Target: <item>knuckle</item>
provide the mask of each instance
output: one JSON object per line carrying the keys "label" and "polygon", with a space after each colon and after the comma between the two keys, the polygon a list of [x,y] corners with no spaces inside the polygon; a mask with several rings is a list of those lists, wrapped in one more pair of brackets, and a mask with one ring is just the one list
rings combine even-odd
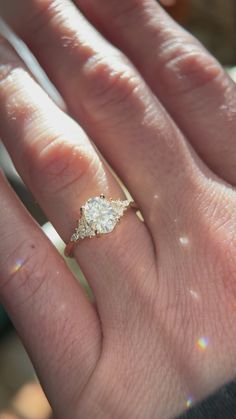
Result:
{"label": "knuckle", "polygon": [[[55,48],[55,40],[53,36],[52,28],[59,28],[64,25],[64,32],[68,32],[69,36],[71,32],[67,24],[65,23],[67,18],[67,11],[70,7],[70,5],[66,5],[63,0],[32,0],[32,1],[28,8],[28,13],[21,14],[21,19],[15,20],[12,22],[12,16],[10,21],[13,23],[13,27],[17,30],[21,37],[27,44],[30,49],[35,49],[39,50]],[[64,47],[64,42],[67,37],[61,37],[62,44]],[[20,27],[18,27],[20,21],[21,23]],[[22,11],[26,9],[22,7]]]}
{"label": "knuckle", "polygon": [[10,82],[10,86],[7,86],[6,95],[5,93],[6,98],[4,106],[4,111],[3,120],[5,120],[7,124],[11,123],[11,133],[19,139],[21,132],[19,129],[19,124],[27,129],[28,124],[33,123],[36,125],[39,118],[39,114],[38,109],[36,104],[33,100],[29,101],[26,94],[24,94],[23,89],[25,92],[27,79],[25,77],[26,74],[22,74],[24,70],[18,70],[16,75],[16,69],[14,75],[14,83]]}
{"label": "knuckle", "polygon": [[[26,122],[33,120],[37,114],[39,96],[38,94],[40,88],[33,82],[24,65],[8,43],[8,42],[0,38],[0,55],[2,56],[0,66],[0,91],[1,123],[1,129],[4,129],[4,125],[12,131],[13,135],[19,135],[19,123],[23,126]],[[27,93],[31,94],[33,87],[37,96],[37,101],[31,98],[30,102]],[[11,123],[11,128],[7,127],[9,123]]]}
{"label": "knuckle", "polygon": [[86,106],[89,108],[93,107],[100,108],[108,108],[111,106],[118,106],[125,103],[130,97],[135,96],[135,92],[139,87],[139,83],[138,76],[129,64],[121,60],[123,58],[118,56],[109,57],[109,59],[99,56],[95,56],[87,61],[83,69],[83,75],[85,80],[86,92]]}
{"label": "knuckle", "polygon": [[27,160],[29,163],[28,177],[35,187],[45,194],[57,194],[66,190],[67,188],[69,192],[76,184],[76,190],[81,190],[87,185],[89,180],[91,182],[97,171],[100,166],[98,157],[90,145],[80,145],[77,141],[77,144],[70,141],[67,141],[59,135],[54,138],[51,138],[50,142],[45,145],[39,153],[33,148],[26,152],[28,153]]}
{"label": "knuckle", "polygon": [[0,294],[4,301],[13,298],[17,294],[17,304],[22,304],[31,299],[39,290],[47,278],[47,270],[49,253],[47,247],[48,246],[40,246],[39,241],[36,236],[31,238],[28,238],[18,244],[11,253],[10,257],[8,259],[12,264],[8,264],[7,272],[3,266],[4,273],[4,280],[1,284],[0,289]]}
{"label": "knuckle", "polygon": [[218,78],[222,75],[223,70],[215,58],[213,57],[197,44],[192,41],[189,42],[185,39],[176,39],[174,42],[172,38],[171,42],[167,41],[162,47],[158,62],[157,68],[155,74],[157,74],[167,92],[171,94],[180,94],[207,86],[214,82]]}
{"label": "knuckle", "polygon": [[145,0],[130,0],[127,2],[123,2],[115,0],[111,0],[108,5],[110,14],[111,14],[112,18],[116,20],[116,24],[117,23],[123,26],[125,22],[127,25],[126,17],[129,18],[130,16],[137,15],[137,10],[138,10],[144,6],[145,6]]}
{"label": "knuckle", "polygon": [[29,9],[29,13],[23,16],[22,17],[22,23],[21,28],[17,28],[20,32],[22,38],[27,41],[27,43],[30,47],[34,44],[39,42],[45,44],[47,38],[49,40],[48,33],[48,29],[50,22],[58,16],[62,16],[58,9],[58,5],[60,4],[60,0],[43,0],[39,1],[37,0],[33,0],[33,8],[32,5]]}
{"label": "knuckle", "polygon": [[199,243],[198,249],[199,255],[205,260],[208,271],[214,274],[215,288],[220,290],[219,294],[223,299],[227,293],[229,298],[235,301],[236,295],[236,243],[234,231],[235,217],[233,213],[234,203],[235,197],[230,196],[223,188],[216,190],[214,185],[210,185],[198,198],[191,206],[191,213],[189,213],[189,223],[191,222],[192,210],[194,209],[196,225],[194,232],[196,239]]}

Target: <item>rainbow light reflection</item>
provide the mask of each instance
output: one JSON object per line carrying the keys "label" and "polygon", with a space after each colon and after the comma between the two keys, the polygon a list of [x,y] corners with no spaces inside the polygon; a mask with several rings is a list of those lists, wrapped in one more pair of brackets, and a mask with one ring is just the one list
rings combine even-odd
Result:
{"label": "rainbow light reflection", "polygon": [[192,396],[189,396],[189,397],[186,402],[186,408],[189,409],[193,404],[194,400]]}
{"label": "rainbow light reflection", "polygon": [[202,351],[203,353],[207,348],[209,343],[209,339],[205,337],[200,337],[197,341],[197,345],[198,349]]}
{"label": "rainbow light reflection", "polygon": [[11,274],[14,274],[19,271],[22,267],[24,263],[25,262],[21,259],[18,259],[14,265],[11,270]]}

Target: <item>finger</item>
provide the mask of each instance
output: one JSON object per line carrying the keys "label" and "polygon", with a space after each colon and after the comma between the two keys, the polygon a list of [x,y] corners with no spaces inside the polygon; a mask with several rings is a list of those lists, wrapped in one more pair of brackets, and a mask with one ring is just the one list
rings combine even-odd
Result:
{"label": "finger", "polygon": [[[101,161],[85,134],[76,123],[60,110],[54,104],[29,75],[16,55],[6,43],[2,42],[0,55],[1,59],[0,84],[0,112],[1,118],[0,133],[13,159],[18,170],[33,192],[64,241],[68,241],[74,231],[80,212],[80,207],[91,197],[104,193],[108,197],[117,198],[124,197],[120,187],[108,169],[106,164]],[[99,239],[83,240],[76,248],[76,256],[84,273],[94,292],[100,317],[103,327],[110,327],[120,322],[126,311],[117,308],[129,305],[133,287],[143,286],[142,274],[136,275],[139,264],[153,266],[153,244],[144,224],[130,210],[112,234]],[[124,282],[126,289],[124,293]]]}
{"label": "finger", "polygon": [[[61,416],[68,414],[67,408],[73,405],[73,401],[83,389],[96,365],[100,353],[101,333],[99,322],[94,309],[86,297],[82,289],[69,271],[62,259],[23,207],[1,175],[0,176],[1,203],[0,212],[0,233],[1,237],[0,248],[0,298],[12,320],[31,358],[42,383],[52,405]],[[65,379],[69,373],[69,380]]]}
{"label": "finger", "polygon": [[[191,183],[192,188],[193,174],[196,168],[182,135],[149,90],[139,75],[125,57],[110,45],[88,24],[80,13],[68,2],[56,2],[51,0],[39,1],[22,1],[20,7],[18,2],[12,0],[8,3],[14,8],[14,14],[8,15],[8,19],[36,55],[65,98],[73,114],[80,120],[99,148],[132,192],[135,198],[141,206],[148,223],[150,209],[157,195],[165,196],[165,203],[181,189],[186,189],[186,184]],[[3,9],[5,17],[7,7],[4,2]],[[134,176],[134,165],[138,168]],[[152,176],[146,176],[149,171]],[[180,167],[182,172],[179,177]]]}
{"label": "finger", "polygon": [[125,2],[105,0],[101,3],[97,0],[76,0],[77,4],[90,20],[97,25],[98,29],[106,34],[110,40],[127,54],[138,68],[146,80],[200,155],[215,172],[232,184],[236,184],[236,174],[235,169],[236,159],[235,155],[236,147],[234,132],[236,128],[235,106],[236,102],[236,87],[217,61],[211,56],[197,40],[172,20],[155,0],[139,1],[129,0]]}

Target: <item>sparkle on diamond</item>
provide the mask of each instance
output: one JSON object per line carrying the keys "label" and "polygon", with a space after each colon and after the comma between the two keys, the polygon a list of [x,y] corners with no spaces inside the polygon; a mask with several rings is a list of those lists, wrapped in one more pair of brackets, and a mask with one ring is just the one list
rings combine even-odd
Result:
{"label": "sparkle on diamond", "polygon": [[99,197],[95,197],[89,199],[83,207],[84,216],[88,225],[95,230],[98,234],[102,234],[111,232],[114,228],[117,222],[118,218],[117,213],[113,207],[111,202],[103,198]]}

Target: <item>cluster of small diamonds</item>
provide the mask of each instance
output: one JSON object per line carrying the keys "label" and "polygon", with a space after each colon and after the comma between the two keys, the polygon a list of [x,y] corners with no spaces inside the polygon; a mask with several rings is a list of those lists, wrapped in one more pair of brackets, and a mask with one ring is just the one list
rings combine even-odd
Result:
{"label": "cluster of small diamonds", "polygon": [[117,213],[118,219],[121,218],[125,210],[129,207],[130,203],[130,201],[126,200],[123,201],[119,200],[115,200],[117,201],[111,201],[111,204],[116,213]]}
{"label": "cluster of small diamonds", "polygon": [[89,237],[95,236],[95,232],[87,223],[83,216],[78,222],[78,225],[73,234],[71,238],[71,241],[76,241]]}

